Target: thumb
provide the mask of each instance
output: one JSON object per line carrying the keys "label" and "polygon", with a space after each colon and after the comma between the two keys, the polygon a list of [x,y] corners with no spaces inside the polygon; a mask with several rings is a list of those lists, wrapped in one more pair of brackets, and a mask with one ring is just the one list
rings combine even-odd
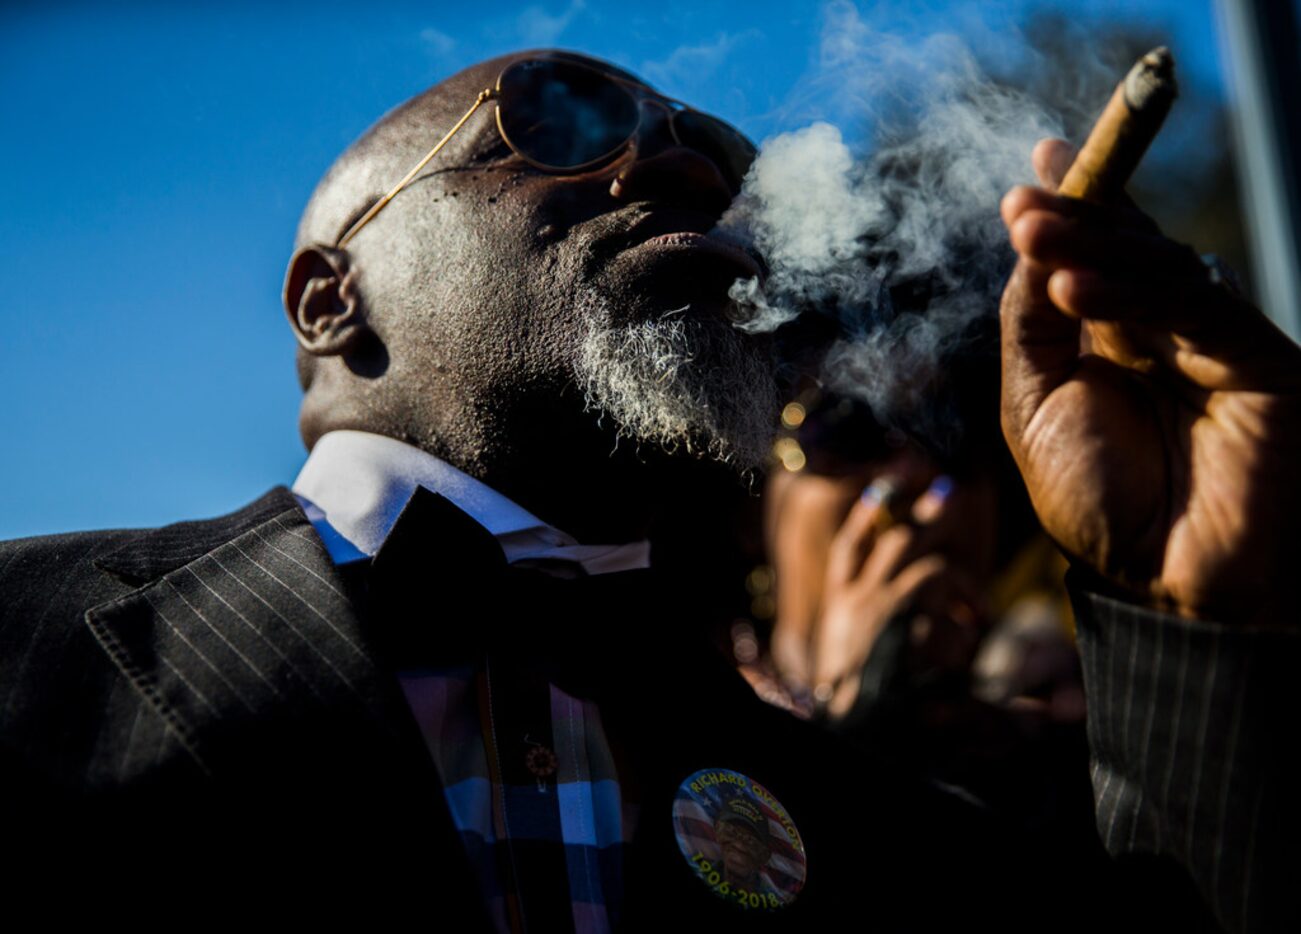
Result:
{"label": "thumb", "polygon": [[1049,299],[1046,287],[1048,270],[1023,258],[1017,264],[1004,290],[1000,308],[1000,335],[1002,366],[1001,395],[1001,420],[1005,437],[1016,460],[1021,463],[1021,443],[1027,427],[1046,398],[1073,375],[1079,364],[1080,322],[1061,313]]}

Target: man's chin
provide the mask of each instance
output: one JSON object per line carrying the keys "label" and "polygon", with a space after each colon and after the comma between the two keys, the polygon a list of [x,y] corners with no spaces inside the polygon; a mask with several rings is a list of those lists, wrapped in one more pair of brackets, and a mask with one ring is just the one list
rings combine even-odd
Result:
{"label": "man's chin", "polygon": [[714,459],[742,471],[760,466],[768,454],[780,402],[766,343],[735,330],[722,315],[691,307],[669,308],[645,320],[621,323],[625,318],[597,304],[585,317],[591,323],[582,343],[578,373],[589,407],[612,421],[619,436],[638,445],[661,449],[672,455]]}
{"label": "man's chin", "polygon": [[749,277],[747,271],[698,249],[656,251],[647,256],[639,256],[637,249],[621,255],[606,271],[605,277],[612,288],[601,290],[607,295],[628,297],[611,302],[610,312],[619,324],[655,317],[669,310],[678,310],[692,318],[730,323],[735,322],[741,314],[729,294],[736,281]]}

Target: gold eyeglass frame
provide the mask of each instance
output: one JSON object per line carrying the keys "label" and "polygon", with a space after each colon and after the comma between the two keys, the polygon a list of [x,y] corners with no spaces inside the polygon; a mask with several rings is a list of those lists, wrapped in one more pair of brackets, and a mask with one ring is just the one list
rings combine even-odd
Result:
{"label": "gold eyeglass frame", "polygon": [[[562,59],[531,58],[513,61],[502,70],[493,85],[482,90],[468,110],[395,186],[351,225],[336,241],[335,248],[342,249],[429,163],[482,105],[492,100],[499,101],[495,117],[498,132],[510,150],[530,165],[542,171],[557,174],[572,174],[605,163],[635,140],[642,127],[642,103],[649,101],[662,107],[669,115],[669,129],[678,145],[686,145],[678,135],[675,123],[676,114],[689,111],[699,114],[723,126],[739,139],[749,143],[744,134],[724,121],[659,92],[642,83],[622,78],[579,62]],[[560,167],[538,162],[521,151],[511,140],[502,123],[500,102],[502,79],[510,69],[523,64],[540,61],[562,61],[565,65],[590,71],[618,85],[641,92],[640,96],[629,93],[638,107],[638,121],[628,136],[618,145],[595,159],[574,166]],[[671,105],[676,105],[682,110],[675,110]]]}

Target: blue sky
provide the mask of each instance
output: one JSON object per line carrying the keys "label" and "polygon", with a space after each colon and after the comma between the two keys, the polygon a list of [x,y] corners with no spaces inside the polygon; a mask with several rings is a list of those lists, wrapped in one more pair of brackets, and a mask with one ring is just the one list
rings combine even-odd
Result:
{"label": "blue sky", "polygon": [[[0,390],[10,403],[0,409],[0,538],[84,528],[147,526],[230,511],[277,483],[291,483],[305,455],[296,427],[298,392],[293,375],[293,341],[278,299],[297,217],[316,181],[340,151],[387,109],[465,65],[517,48],[556,45],[588,52],[633,69],[669,93],[725,117],[758,139],[823,114],[799,92],[815,69],[824,11],[820,4],[550,1],[532,4],[301,4],[5,4],[0,12],[0,122],[7,129],[0,153],[0,255],[4,256],[6,299],[0,307]],[[1222,93],[1210,0],[1074,2],[1062,10],[1086,27],[1117,18],[1155,28],[1175,47],[1184,81]],[[948,30],[1003,44],[1029,3],[863,4],[863,15],[908,37]]]}

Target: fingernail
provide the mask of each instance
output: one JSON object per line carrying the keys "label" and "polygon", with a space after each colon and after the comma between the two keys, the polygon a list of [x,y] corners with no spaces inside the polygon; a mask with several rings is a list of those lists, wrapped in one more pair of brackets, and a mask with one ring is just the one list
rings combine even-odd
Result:
{"label": "fingernail", "polygon": [[939,475],[932,482],[927,491],[929,495],[935,498],[940,502],[945,501],[951,493],[953,488],[953,479],[948,475]]}
{"label": "fingernail", "polygon": [[912,512],[913,517],[917,522],[926,523],[932,521],[938,516],[952,491],[953,485],[952,478],[947,475],[940,475],[935,478],[924,493],[915,501]]}
{"label": "fingernail", "polygon": [[893,482],[884,478],[876,478],[862,492],[861,497],[865,502],[876,504],[885,502],[896,494],[897,488]]}

